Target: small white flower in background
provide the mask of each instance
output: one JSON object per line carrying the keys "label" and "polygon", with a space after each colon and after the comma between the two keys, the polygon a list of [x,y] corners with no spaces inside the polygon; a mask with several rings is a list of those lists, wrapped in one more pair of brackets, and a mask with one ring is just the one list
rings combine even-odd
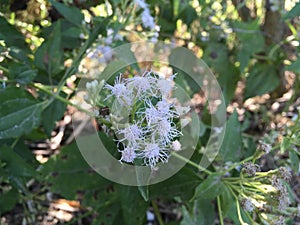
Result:
{"label": "small white flower in background", "polygon": [[96,80],[89,82],[86,83],[86,87],[89,92],[97,92],[98,90],[97,91],[98,81]]}
{"label": "small white flower in background", "polygon": [[243,168],[246,174],[248,174],[250,176],[255,176],[256,172],[260,171],[260,166],[252,163],[253,162],[246,162],[243,164]]}
{"label": "small white flower in background", "polygon": [[115,35],[115,31],[113,29],[109,28],[108,30],[107,28],[107,36],[104,41],[106,43],[104,44],[110,45],[114,42],[112,41],[123,41],[124,37],[121,35],[117,33]]}
{"label": "small white flower in background", "polygon": [[285,225],[285,218],[282,216],[280,216],[275,222],[274,220],[274,225]]}
{"label": "small white flower in background", "polygon": [[251,200],[249,198],[245,198],[240,201],[242,202],[240,202],[243,209],[248,212],[252,212],[253,211],[255,207]]}
{"label": "small white flower in background", "polygon": [[97,102],[99,99],[99,93],[104,85],[104,81],[101,81],[100,83],[96,80],[92,80],[94,81],[88,82],[86,83],[87,95],[85,96],[85,100],[94,106],[95,106]]}
{"label": "small white flower in background", "polygon": [[279,171],[279,174],[281,178],[287,182],[290,182],[291,181],[292,175],[290,171],[285,167],[280,167],[278,171]]}
{"label": "small white flower in background", "polygon": [[[152,71],[147,71],[141,76],[137,76],[125,78],[120,75],[116,78],[113,85],[105,84],[105,88],[111,91],[105,100],[114,97],[117,101],[113,103],[116,107],[115,110],[126,108],[129,114],[124,115],[126,118],[119,118],[117,124],[111,127],[117,135],[118,139],[119,152],[121,152],[121,157],[120,161],[128,163],[135,163],[135,159],[141,159],[146,166],[150,166],[152,170],[158,169],[157,163],[166,163],[170,157],[171,151],[177,151],[181,150],[181,145],[179,141],[174,139],[179,138],[182,134],[175,124],[174,119],[180,124],[179,117],[190,109],[187,107],[182,107],[179,114],[178,112],[179,102],[173,103],[173,99],[168,98],[174,88],[173,80],[175,75],[165,78]],[[126,119],[126,124],[117,125],[121,121],[123,121]],[[112,121],[115,115],[111,114]]]}
{"label": "small white flower in background", "polygon": [[154,30],[156,29],[156,25],[154,19],[151,15],[148,5],[144,0],[135,0],[134,2],[138,7],[139,8],[143,9],[143,11],[141,15],[142,22],[144,27],[149,29]]}
{"label": "small white flower in background", "polygon": [[112,48],[110,46],[98,45],[95,49],[91,51],[87,54],[87,58],[94,59],[98,61],[100,63],[105,63],[109,62],[112,58],[113,57],[112,52]]}
{"label": "small white flower in background", "polygon": [[267,154],[270,153],[270,152],[272,148],[272,147],[271,145],[264,142],[260,140],[259,139],[259,144],[257,148],[259,150]]}
{"label": "small white flower in background", "polygon": [[148,8],[148,4],[143,0],[134,0],[134,3],[139,7],[143,9]]}
{"label": "small white flower in background", "polygon": [[151,16],[150,11],[149,9],[144,9],[144,10],[141,15],[142,22],[144,26],[144,27],[148,28],[152,30],[155,29],[156,25],[153,17]]}

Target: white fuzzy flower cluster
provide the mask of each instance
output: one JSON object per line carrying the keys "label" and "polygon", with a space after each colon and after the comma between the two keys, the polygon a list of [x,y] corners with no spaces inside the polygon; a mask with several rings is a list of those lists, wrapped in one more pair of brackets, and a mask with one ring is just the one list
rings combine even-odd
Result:
{"label": "white fuzzy flower cluster", "polygon": [[[178,139],[182,134],[177,125],[180,116],[189,110],[185,107],[175,106],[175,100],[170,98],[174,85],[173,79],[175,75],[165,78],[160,77],[152,71],[147,71],[141,76],[136,76],[128,78],[122,78],[122,75],[116,78],[114,85],[105,84],[105,86],[111,93],[107,98],[114,97],[118,109],[125,109],[129,114],[129,122],[121,126],[114,126],[115,132],[118,137],[118,144],[121,155],[120,161],[131,163],[138,161],[143,162],[143,164],[155,169],[158,162],[167,162],[172,151],[177,151],[181,150],[181,145]],[[122,127],[121,129],[117,127]]]}

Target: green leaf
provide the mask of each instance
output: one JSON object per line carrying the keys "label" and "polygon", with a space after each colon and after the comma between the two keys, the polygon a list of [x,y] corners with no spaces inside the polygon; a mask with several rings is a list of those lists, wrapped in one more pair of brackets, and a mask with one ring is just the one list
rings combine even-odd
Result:
{"label": "green leaf", "polygon": [[21,84],[27,84],[32,81],[37,74],[37,71],[32,69],[27,65],[16,63],[13,64],[13,65],[9,67],[9,78],[12,79]]}
{"label": "green leaf", "polygon": [[217,174],[211,174],[199,185],[196,187],[194,196],[193,197],[194,201],[196,199],[213,199],[215,198],[222,193],[224,189],[224,185],[221,180],[221,176]]}
{"label": "green leaf", "polygon": [[229,63],[229,54],[228,49],[226,45],[218,42],[211,42],[205,50],[204,52],[203,59],[208,65],[211,68],[216,72],[221,75],[225,71],[224,67],[228,67]]}
{"label": "green leaf", "polygon": [[12,188],[6,192],[0,194],[0,215],[13,209],[17,202],[19,197],[19,193],[17,189],[16,188]]}
{"label": "green leaf", "polygon": [[71,7],[53,0],[49,0],[50,2],[64,18],[75,25],[80,26],[81,26],[84,19],[84,17],[80,10],[79,9],[75,7]]}
{"label": "green leaf", "polygon": [[238,21],[234,21],[233,20],[232,25],[236,32],[237,37],[240,42],[239,46],[238,44],[238,49],[237,58],[240,63],[239,69],[241,73],[243,73],[245,68],[248,66],[250,58],[255,53],[262,51],[264,47],[264,39],[263,35],[260,30],[260,25],[259,20],[255,20],[250,23],[247,23]]}
{"label": "green leaf", "polygon": [[123,223],[126,225],[140,224],[144,224],[145,220],[146,212],[148,207],[148,203],[144,201],[144,200],[139,193],[138,189],[135,187],[125,186],[121,186],[117,185],[117,190],[120,196],[121,202],[121,206],[123,217]]}
{"label": "green leaf", "polygon": [[66,198],[71,199],[76,197],[76,193],[82,191],[99,187],[99,188],[108,182],[93,171],[83,158],[75,142],[65,147],[61,148],[60,153],[50,158],[46,163],[41,166],[41,172],[44,177],[48,177],[47,181],[51,187],[51,191],[55,193],[59,194]]}
{"label": "green leaf", "polygon": [[287,20],[292,19],[298,16],[300,16],[300,3],[298,3],[300,2],[296,3],[294,7],[282,17],[284,18],[282,19]]}
{"label": "green leaf", "polygon": [[214,207],[214,203],[210,200],[204,199],[198,199],[200,200],[195,200],[193,206],[192,210],[188,211],[185,205],[182,209],[183,218],[180,224],[181,225],[203,225],[214,224],[215,219],[216,215]]}
{"label": "green leaf", "polygon": [[[229,218],[233,220],[234,224],[241,224],[239,219],[238,217],[237,204],[235,196],[234,196],[227,185],[224,185],[224,190],[221,196],[220,195],[221,201],[221,207],[224,218],[225,217]],[[245,211],[240,207],[241,216],[244,222],[247,222],[247,224],[251,224],[248,217],[247,216]]]}
{"label": "green leaf", "polygon": [[289,156],[291,163],[291,167],[296,175],[297,173],[298,175],[299,169],[299,163],[300,163],[298,154],[293,150],[292,150],[290,151],[289,152]]}
{"label": "green leaf", "polygon": [[224,68],[224,72],[220,73],[218,77],[218,81],[222,89],[222,93],[224,96],[227,105],[230,102],[233,97],[234,97],[237,84],[240,77],[239,78],[239,73],[237,69],[230,63],[228,62],[227,66],[225,63]]}
{"label": "green leaf", "polygon": [[93,220],[93,225],[97,225],[101,224],[108,225],[118,225],[120,221],[123,221],[123,217],[122,213],[119,193],[116,190],[115,186],[109,183],[108,182],[104,188],[99,188],[95,190],[92,191],[88,190],[88,192],[83,200],[83,205],[85,205],[89,207],[93,207],[93,208],[96,213]]}
{"label": "green leaf", "polygon": [[37,174],[33,167],[29,164],[15,152],[14,153],[13,149],[2,145],[1,149],[0,158],[1,162],[5,163],[4,169],[8,177],[13,177],[17,178],[22,177],[29,177],[34,178]]}
{"label": "green leaf", "polygon": [[197,13],[195,9],[195,8],[188,4],[181,10],[181,11],[179,15],[179,18],[182,19],[183,22],[188,26],[190,26],[195,19],[197,19]]}
{"label": "green leaf", "polygon": [[152,185],[149,188],[150,197],[151,199],[160,198],[173,198],[174,196],[178,196],[183,200],[190,200],[194,193],[194,189],[201,181],[201,180],[198,175],[191,170],[191,169],[184,167],[184,168],[179,171],[181,172],[179,172],[170,178],[160,183]]}
{"label": "green leaf", "polygon": [[13,46],[17,47],[26,51],[28,51],[28,46],[26,45],[24,36],[18,31],[15,28],[15,27],[8,23],[4,17],[0,16],[0,28],[1,26],[0,33],[0,39],[4,40],[6,44],[6,46],[12,47]]}
{"label": "green leaf", "polygon": [[66,104],[58,100],[55,100],[43,111],[42,116],[42,123],[46,133],[50,138],[51,134],[51,133],[55,127],[55,122],[60,119],[61,119],[64,114],[66,108]]}
{"label": "green leaf", "polygon": [[279,84],[279,79],[274,65],[268,64],[256,64],[251,68],[249,72],[249,76],[246,79],[245,98],[249,98],[255,96],[264,94],[269,92],[275,89]]}
{"label": "green leaf", "polygon": [[[70,22],[65,19],[58,20],[60,21],[58,22],[61,23],[61,28],[60,33],[61,31],[61,48],[65,50],[65,49],[72,50],[81,46],[82,40],[81,38],[80,40],[80,34],[83,33],[84,33],[83,27],[80,27],[76,26]],[[53,31],[57,22],[53,24],[55,25],[46,28],[41,31],[41,36],[47,40],[49,36]]]}
{"label": "green leaf", "polygon": [[20,88],[13,87],[0,90],[0,109],[1,107],[0,116],[0,139],[7,138],[16,137],[29,132],[35,127],[39,124],[40,118],[41,113],[43,109],[44,102],[37,102],[31,95]]}
{"label": "green leaf", "polygon": [[235,199],[227,185],[224,185],[224,190],[220,197],[221,201],[221,207],[223,215],[227,216],[228,212],[229,214],[232,207],[232,204],[235,204]]}
{"label": "green leaf", "polygon": [[285,67],[286,70],[291,71],[296,73],[300,73],[300,59],[297,59],[297,60],[292,63],[292,64]]}
{"label": "green leaf", "polygon": [[48,74],[52,76],[58,74],[62,69],[63,71],[63,52],[61,46],[61,24],[59,20],[55,25],[55,26],[52,32],[47,39],[37,50],[35,54],[35,57],[34,62],[37,67],[42,70],[47,72]]}
{"label": "green leaf", "polygon": [[30,65],[31,61],[27,56],[26,53],[27,52],[23,50],[25,49],[20,49],[19,47],[15,47],[13,46],[9,48],[9,55],[13,57],[13,58],[18,60],[20,62],[24,63],[28,65]]}
{"label": "green leaf", "polygon": [[283,154],[288,150],[291,144],[290,138],[286,137],[283,137],[283,139],[281,143],[280,144],[280,153]]}
{"label": "green leaf", "polygon": [[233,162],[239,160],[241,154],[242,142],[241,132],[240,123],[238,119],[238,115],[236,111],[234,111],[232,115],[229,118],[226,125],[226,129],[224,138],[219,152],[219,156],[223,162],[231,161]]}

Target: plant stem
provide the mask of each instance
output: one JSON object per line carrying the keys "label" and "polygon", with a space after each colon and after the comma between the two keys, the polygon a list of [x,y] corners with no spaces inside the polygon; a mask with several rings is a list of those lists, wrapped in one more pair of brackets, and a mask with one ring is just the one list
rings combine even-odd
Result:
{"label": "plant stem", "polygon": [[223,217],[222,213],[221,204],[220,196],[217,196],[217,201],[218,209],[220,224],[223,225],[224,225]]}
{"label": "plant stem", "polygon": [[236,199],[236,204],[237,208],[238,218],[241,224],[244,225],[248,225],[248,224],[244,222],[242,217],[241,214],[240,205],[238,199]]}
{"label": "plant stem", "polygon": [[164,223],[160,213],[157,205],[155,201],[153,199],[151,202],[154,212],[155,216],[156,215],[159,225],[164,225]]}
{"label": "plant stem", "polygon": [[4,72],[8,73],[10,71],[8,69],[0,65],[0,70],[4,71]]}
{"label": "plant stem", "polygon": [[[70,105],[76,108],[81,111],[85,112],[86,113],[90,116],[95,116],[91,112],[79,106],[56,94],[48,90],[41,85],[37,84],[33,84],[34,87],[44,92],[58,100],[68,105]],[[109,127],[113,126],[112,125],[110,122],[101,117],[98,117],[97,120],[101,122],[103,124]]]}
{"label": "plant stem", "polygon": [[186,158],[175,152],[172,152],[172,156],[173,155],[179,159],[196,168],[202,171],[203,171],[209,175],[213,173],[212,172],[204,168],[198,164],[197,164],[190,160]]}

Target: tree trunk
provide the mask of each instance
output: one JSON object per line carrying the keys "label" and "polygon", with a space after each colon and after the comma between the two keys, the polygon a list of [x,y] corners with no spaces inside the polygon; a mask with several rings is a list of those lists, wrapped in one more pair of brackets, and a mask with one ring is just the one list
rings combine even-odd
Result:
{"label": "tree trunk", "polygon": [[[250,10],[244,3],[244,0],[232,0],[232,4],[234,5],[237,10],[239,15],[243,22],[246,22],[251,20],[252,18],[251,19],[251,14]],[[239,5],[243,4],[242,6]]]}
{"label": "tree trunk", "polygon": [[[281,45],[283,44],[281,42],[284,38],[284,34],[285,26],[284,22],[281,17],[280,10],[284,9],[285,1],[286,0],[278,0],[278,10],[274,10],[274,8],[272,8],[272,4],[270,0],[266,0],[265,10],[266,8],[265,16],[265,20],[263,26],[263,31],[265,35],[265,42],[268,48],[269,47],[270,47],[277,44]],[[284,74],[284,72],[283,59],[279,59],[277,64],[278,65],[273,65],[275,66],[278,73],[278,75],[280,83],[279,87],[271,93],[271,96],[275,98],[279,97],[287,91],[286,88],[286,80]],[[283,50],[282,46],[276,51],[283,51]]]}

